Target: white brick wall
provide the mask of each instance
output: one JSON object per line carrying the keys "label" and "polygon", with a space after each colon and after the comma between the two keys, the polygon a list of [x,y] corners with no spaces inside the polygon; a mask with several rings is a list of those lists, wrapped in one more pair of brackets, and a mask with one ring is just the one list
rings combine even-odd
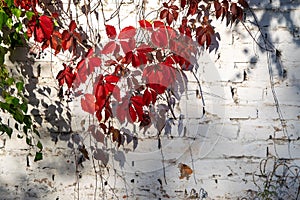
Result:
{"label": "white brick wall", "polygon": [[[78,199],[93,199],[96,190],[96,199],[143,199],[187,199],[192,188],[198,192],[202,188],[208,192],[208,199],[237,199],[243,197],[250,197],[249,190],[257,190],[252,180],[252,174],[259,171],[259,162],[269,154],[291,159],[292,163],[299,164],[300,110],[299,106],[300,79],[298,75],[300,71],[300,46],[299,34],[296,30],[300,27],[299,15],[300,5],[298,1],[279,0],[265,1],[251,1],[250,5],[254,8],[260,24],[277,49],[281,51],[282,65],[287,73],[285,78],[280,77],[275,64],[273,62],[275,89],[283,116],[286,120],[288,135],[293,141],[289,144],[281,126],[270,87],[266,53],[260,50],[241,24],[229,29],[219,22],[215,23],[221,35],[220,47],[216,54],[212,53],[199,61],[201,66],[197,74],[202,82],[207,115],[204,119],[197,119],[202,115],[201,99],[196,99],[195,91],[198,87],[192,75],[188,75],[191,81],[188,89],[189,99],[180,103],[181,112],[185,115],[185,135],[178,136],[174,133],[174,139],[162,138],[163,159],[160,150],[157,149],[157,140],[140,134],[138,148],[132,153],[132,146],[125,147],[125,162],[121,161],[122,153],[110,155],[110,162],[107,169],[101,168],[96,161],[96,177],[92,161],[86,161],[76,168],[74,163],[79,152],[68,147],[70,140],[68,118],[67,104],[56,97],[58,85],[54,79],[57,73],[62,67],[60,61],[52,61],[49,53],[32,65],[33,61],[28,59],[23,48],[16,52],[16,62],[28,60],[28,66],[22,66],[23,69],[32,70],[27,77],[36,84],[27,87],[36,87],[31,95],[35,95],[37,100],[32,101],[36,119],[42,121],[40,127],[44,148],[44,160],[37,163],[33,162],[33,151],[28,150],[28,146],[14,136],[11,140],[1,136],[0,141],[0,199],[57,199],[61,200]],[[122,6],[120,19],[123,27],[136,23],[136,11],[134,5],[129,2]],[[80,122],[85,114],[76,112],[76,103],[70,103],[72,118],[72,129],[82,135],[88,145],[90,140],[81,130]],[[194,171],[189,180],[179,179],[180,173],[177,167],[180,162],[189,165]],[[104,2],[108,18],[116,7],[114,3]],[[246,26],[250,28],[254,36],[257,37],[257,28],[246,21]],[[53,112],[45,111],[46,104],[53,107]],[[153,9],[158,7],[154,3],[145,9]],[[58,142],[51,141],[52,136],[58,136]],[[117,24],[117,21],[112,21],[108,24]],[[254,19],[247,15],[248,20]],[[164,180],[164,171],[167,183]],[[188,195],[184,195],[186,189]]]}

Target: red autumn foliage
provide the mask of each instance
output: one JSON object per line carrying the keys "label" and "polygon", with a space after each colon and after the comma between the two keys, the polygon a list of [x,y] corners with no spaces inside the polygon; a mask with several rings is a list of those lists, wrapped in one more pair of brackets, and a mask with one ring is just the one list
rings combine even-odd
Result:
{"label": "red autumn foliage", "polygon": [[31,10],[29,9],[35,10],[36,6],[38,3],[38,1],[36,0],[14,0],[14,4],[16,7],[20,7],[26,10]]}
{"label": "red autumn foliage", "polygon": [[[225,20],[227,25],[243,20],[244,12],[249,6],[246,0],[239,0],[235,2],[228,0],[219,1],[181,0],[173,0],[163,4],[158,14],[160,20],[149,21],[145,18],[138,21],[140,29],[130,26],[118,29],[114,26],[105,24],[103,28],[109,40],[107,43],[84,44],[85,36],[79,33],[75,21],[71,20],[67,28],[59,27],[62,25],[54,25],[54,21],[60,21],[59,13],[49,13],[49,16],[36,13],[37,0],[28,0],[24,1],[14,0],[15,5],[26,11],[31,10],[34,14],[26,25],[28,38],[34,36],[35,41],[42,44],[42,50],[50,47],[55,51],[55,55],[68,50],[73,53],[73,57],[68,65],[63,63],[64,69],[60,71],[56,77],[60,86],[67,85],[70,95],[71,91],[80,96],[82,92],[75,91],[82,85],[93,82],[93,92],[85,94],[81,97],[81,106],[84,111],[96,117],[100,123],[102,133],[94,129],[89,130],[98,142],[103,142],[105,135],[111,135],[111,140],[121,146],[124,142],[124,136],[119,129],[114,128],[111,124],[106,125],[109,119],[116,118],[121,122],[140,123],[140,128],[152,124],[153,114],[150,110],[155,110],[160,98],[165,95],[170,97],[166,99],[168,107],[163,113],[171,110],[172,98],[178,99],[186,78],[185,71],[194,70],[193,60],[197,52],[197,44],[210,50],[217,47],[217,34],[214,27],[211,23],[213,18]],[[85,49],[79,53],[76,49]],[[97,78],[91,82],[91,77]],[[122,86],[121,81],[127,82]],[[128,141],[134,141],[128,137]],[[125,88],[125,92],[120,90]]]}
{"label": "red autumn foliage", "polygon": [[28,23],[27,26],[27,36],[30,38],[33,34],[34,36],[35,41],[40,42],[40,43],[50,39],[52,35],[54,27],[54,24],[52,20],[49,16],[44,15],[40,16],[34,15]]}
{"label": "red autumn foliage", "polygon": [[77,28],[76,22],[73,20],[72,20],[69,25],[69,29],[62,32],[62,48],[65,50],[70,50],[72,47],[75,52],[76,43],[81,40],[80,34],[74,30]]}
{"label": "red autumn foliage", "polygon": [[60,87],[61,86],[65,83],[67,84],[68,88],[71,88],[75,77],[73,72],[73,68],[70,68],[72,67],[65,65],[67,64],[62,64],[64,65],[64,69],[59,72],[56,78],[59,82]]}

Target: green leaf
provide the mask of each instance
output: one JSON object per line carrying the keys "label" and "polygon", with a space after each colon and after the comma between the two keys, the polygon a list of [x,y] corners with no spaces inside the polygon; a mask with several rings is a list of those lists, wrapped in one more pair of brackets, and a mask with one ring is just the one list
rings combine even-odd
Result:
{"label": "green leaf", "polygon": [[5,0],[6,3],[8,7],[10,7],[14,4],[13,0]]}
{"label": "green leaf", "polygon": [[11,10],[12,12],[17,18],[18,20],[20,18],[21,14],[22,13],[20,9],[16,8],[14,8]]}
{"label": "green leaf", "polygon": [[26,14],[27,19],[30,20],[31,20],[32,16],[36,15],[35,14],[35,13],[31,11],[27,11]]}
{"label": "green leaf", "polygon": [[16,23],[14,26],[17,33],[18,33],[22,30],[23,26],[22,23]]}
{"label": "green leaf", "polygon": [[14,83],[15,80],[11,77],[7,79],[7,85],[10,86]]}
{"label": "green leaf", "polygon": [[5,132],[9,137],[10,139],[13,132],[13,129],[4,124],[1,124],[0,126],[0,130],[1,132]]}
{"label": "green leaf", "polygon": [[20,107],[23,112],[26,113],[27,113],[28,109],[28,105],[27,102],[23,102]]}
{"label": "green leaf", "polygon": [[2,10],[0,10],[0,28],[2,31],[3,22],[7,21],[6,20],[5,17],[7,17],[6,13]]}
{"label": "green leaf", "polygon": [[26,142],[29,146],[33,146],[32,143],[32,138],[26,137]]}
{"label": "green leaf", "polygon": [[43,146],[41,142],[39,141],[38,140],[37,147],[42,151],[43,150]]}
{"label": "green leaf", "polygon": [[32,119],[31,119],[30,115],[25,115],[24,118],[23,122],[27,125],[25,126],[31,127],[32,123]]}
{"label": "green leaf", "polygon": [[23,91],[24,87],[24,83],[22,82],[17,82],[16,85],[16,87],[19,93]]}
{"label": "green leaf", "polygon": [[16,121],[22,124],[24,121],[25,123],[25,117],[23,113],[22,114],[21,110],[17,109],[16,109],[14,114],[13,112],[13,116]]}
{"label": "green leaf", "polygon": [[25,134],[26,136],[28,133],[28,127],[27,126],[23,126],[23,131]]}
{"label": "green leaf", "polygon": [[0,102],[0,108],[4,109],[5,110],[10,111],[11,109],[10,108],[10,104],[6,103]]}
{"label": "green leaf", "polygon": [[34,157],[34,162],[38,161],[43,159],[43,154],[40,152],[36,152],[35,159]]}
{"label": "green leaf", "polygon": [[7,27],[10,29],[12,29],[13,23],[12,18],[8,18],[6,22]]}

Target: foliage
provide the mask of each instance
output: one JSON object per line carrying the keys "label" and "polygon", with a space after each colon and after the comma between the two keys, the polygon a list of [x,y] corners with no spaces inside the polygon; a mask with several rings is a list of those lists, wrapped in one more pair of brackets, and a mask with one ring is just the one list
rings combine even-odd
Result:
{"label": "foliage", "polygon": [[[8,0],[4,1],[1,1],[0,14],[0,27],[1,31],[0,42],[1,43],[0,50],[0,90],[1,94],[0,99],[0,108],[2,112],[9,114],[7,118],[0,117],[0,133],[6,133],[10,138],[15,130],[18,138],[25,138],[27,144],[32,147],[36,146],[37,150],[35,160],[36,161],[41,159],[40,155],[43,148],[41,142],[36,138],[40,136],[35,126],[30,115],[27,114],[28,110],[28,101],[24,95],[24,81],[20,78],[17,79],[10,74],[7,67],[5,65],[5,55],[17,46],[24,44],[24,38],[22,32],[23,23],[21,21],[22,11],[14,5],[14,2]],[[10,124],[14,124],[13,128]]]}
{"label": "foliage", "polygon": [[[39,3],[34,1],[31,6],[25,6],[16,0],[15,4],[31,14],[29,21],[25,24],[27,29],[26,34],[40,44],[43,51],[48,47],[53,49],[55,54],[70,52],[73,56],[71,60],[63,64],[64,68],[58,73],[57,78],[62,91],[64,84],[67,88],[64,95],[81,98],[81,106],[83,110],[98,120],[99,124],[94,131],[94,124],[88,129],[93,136],[95,131],[105,135],[105,138],[109,138],[119,146],[123,145],[125,141],[132,142],[132,135],[122,131],[117,127],[127,124],[139,124],[140,129],[146,129],[153,125],[158,131],[158,136],[166,126],[167,119],[179,119],[173,111],[175,102],[180,100],[180,95],[184,92],[187,81],[186,72],[196,70],[198,65],[194,62],[199,53],[199,48],[203,47],[211,51],[218,47],[218,41],[220,37],[211,23],[213,18],[225,20],[228,26],[243,19],[243,10],[249,8],[246,0],[240,0],[236,3],[227,0],[221,1],[204,1],[196,0],[188,1],[187,0],[163,2],[159,14],[159,18],[151,21],[147,19],[140,19],[139,27],[127,26],[118,31],[116,27],[104,22],[103,27],[109,40],[107,44],[103,42],[99,45],[96,41],[89,40],[88,44],[82,35],[86,35],[78,26],[75,20],[66,21],[58,13],[50,11],[44,8],[45,13],[38,13],[36,8]],[[92,11],[85,11],[87,18],[92,15]],[[91,91],[87,91],[87,87],[92,87]],[[69,24],[67,28],[61,24]]]}
{"label": "foliage", "polygon": [[[58,73],[57,78],[62,92],[64,84],[68,87],[64,93],[67,97],[74,96],[81,99],[82,109],[98,120],[99,125],[95,127],[93,123],[88,130],[98,140],[97,133],[105,134],[102,136],[110,139],[120,147],[125,141],[129,143],[133,142],[133,135],[123,131],[118,127],[127,124],[139,124],[140,129],[146,129],[153,125],[158,131],[158,137],[163,130],[168,128],[166,124],[168,120],[181,118],[174,113],[175,103],[180,100],[180,96],[184,92],[187,81],[186,71],[196,71],[197,65],[196,61],[200,48],[204,48],[210,51],[217,48],[220,37],[212,24],[212,18],[226,20],[227,27],[243,19],[243,10],[248,8],[248,3],[244,0],[236,2],[225,0],[221,2],[217,0],[211,1],[206,0],[174,1],[163,2],[158,12],[159,18],[154,20],[140,19],[139,27],[127,26],[118,31],[115,27],[104,22],[103,27],[109,40],[107,43],[102,42],[99,46],[98,41],[87,40],[83,35],[87,35],[72,18],[67,19],[61,16],[61,13],[53,12],[42,2],[36,1],[2,0],[2,16],[0,24],[10,28],[8,42],[2,41],[12,48],[16,45],[32,39],[44,50],[49,47],[54,50],[55,55],[69,53],[73,54],[72,59],[62,64],[64,68]],[[85,10],[84,14],[89,18],[95,10],[90,10],[84,5]],[[21,101],[14,100],[15,106]],[[92,87],[91,91],[87,91],[87,87]],[[42,12],[38,12],[38,8],[42,8]],[[24,122],[20,118],[18,122]],[[102,5],[101,0],[98,6]],[[91,82],[93,86],[88,86]],[[93,32],[92,27],[89,31]],[[64,24],[68,24],[67,28]]]}

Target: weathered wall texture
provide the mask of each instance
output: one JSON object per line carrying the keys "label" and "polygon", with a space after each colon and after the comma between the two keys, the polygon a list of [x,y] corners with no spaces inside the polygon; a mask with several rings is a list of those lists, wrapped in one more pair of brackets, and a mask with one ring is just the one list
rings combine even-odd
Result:
{"label": "weathered wall texture", "polygon": [[[287,132],[284,132],[274,101],[270,83],[267,52],[261,50],[241,24],[227,29],[224,24],[216,22],[217,29],[221,34],[220,46],[216,53],[205,53],[199,60],[200,67],[197,74],[202,84],[206,106],[206,116],[202,118],[202,101],[196,97],[197,81],[190,75],[189,89],[180,106],[182,114],[186,116],[183,122],[185,129],[185,135],[178,136],[175,130],[173,139],[163,138],[161,151],[157,149],[157,140],[141,134],[138,147],[133,153],[130,145],[127,152],[115,150],[114,155],[110,155],[108,168],[101,168],[98,161],[93,162],[88,160],[76,167],[79,151],[72,148],[72,138],[76,140],[76,133],[82,136],[88,145],[89,136],[82,132],[80,124],[83,114],[77,112],[77,103],[70,103],[67,109],[67,103],[57,99],[57,83],[54,78],[62,66],[60,61],[52,61],[49,54],[34,59],[28,58],[27,49],[21,49],[10,57],[14,65],[19,63],[19,67],[29,80],[27,88],[36,122],[40,123],[44,147],[44,160],[35,164],[27,145],[15,138],[10,140],[0,137],[0,199],[57,199],[61,200],[78,199],[100,199],[159,199],[187,199],[195,189],[196,193],[206,191],[210,199],[236,199],[244,197],[248,199],[255,197],[254,191],[258,189],[253,182],[253,173],[259,174],[259,162],[268,156],[273,155],[289,160],[291,164],[300,165],[300,122],[300,77],[300,5],[298,1],[284,0],[271,1],[251,1],[250,6],[254,8],[260,26],[267,37],[282,54],[276,58],[272,53],[270,59],[275,89]],[[121,11],[122,27],[136,22],[135,5],[126,0]],[[178,163],[185,163],[195,171],[189,179],[179,179]],[[263,43],[256,26],[249,22],[255,22],[248,12],[245,23],[259,44]],[[116,9],[116,3],[105,4],[108,17]],[[74,133],[70,135],[70,113],[72,117],[71,124]],[[292,186],[289,193],[296,192],[296,186]]]}

